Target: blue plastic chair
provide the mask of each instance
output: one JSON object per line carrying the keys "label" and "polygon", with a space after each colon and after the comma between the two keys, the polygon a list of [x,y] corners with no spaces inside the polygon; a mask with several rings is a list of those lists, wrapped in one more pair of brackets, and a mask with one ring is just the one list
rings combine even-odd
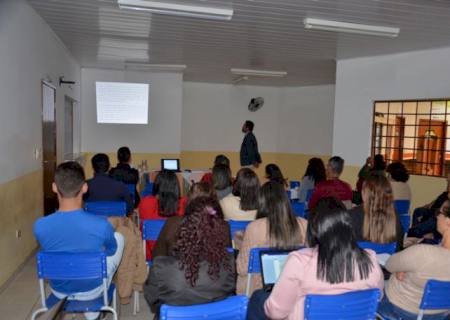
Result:
{"label": "blue plastic chair", "polygon": [[301,184],[300,181],[290,181],[290,189],[295,189],[296,187],[300,187]]}
{"label": "blue plastic chair", "polygon": [[410,200],[395,200],[394,203],[395,208],[398,215],[409,215],[410,204]]}
{"label": "blue plastic chair", "polygon": [[[83,301],[68,299],[64,302],[63,310],[68,313],[91,312],[107,311],[112,313],[115,320],[118,319],[116,308],[116,291],[113,283],[108,289],[107,284],[107,271],[106,256],[103,252],[89,253],[44,252],[40,251],[37,255],[37,267],[39,282],[42,307],[35,311],[30,318],[33,320],[40,314],[49,310],[61,301],[52,293],[46,297],[44,280],[67,280],[71,281],[82,280],[103,279],[103,294],[95,299],[87,301]],[[112,307],[109,306],[112,301]]]}
{"label": "blue plastic chair", "polygon": [[230,236],[233,243],[233,248],[234,246],[234,240],[233,242],[234,233],[238,231],[243,231],[244,233],[247,226],[251,221],[244,221],[230,220],[228,221],[230,228]]}
{"label": "blue plastic chair", "polygon": [[[424,315],[424,310],[450,310],[450,298],[449,300],[450,292],[450,282],[447,282],[435,280],[428,280],[425,286],[421,302],[419,308],[419,312],[417,320],[422,320]],[[382,313],[378,313],[378,316],[383,319],[385,319]]]}
{"label": "blue plastic chair", "polygon": [[251,284],[252,274],[262,273],[261,272],[261,265],[259,255],[260,257],[260,251],[265,250],[270,250],[270,248],[252,248],[249,253],[249,258],[248,263],[247,274],[246,295],[246,296],[250,296]]}
{"label": "blue plastic chair", "polygon": [[127,207],[126,202],[118,201],[93,201],[91,202],[85,202],[85,211],[95,214],[105,216],[112,216],[125,217],[127,214]]}
{"label": "blue plastic chair", "polygon": [[305,204],[304,202],[292,201],[291,204],[293,211],[296,216],[304,218],[305,216]]}
{"label": "blue plastic chair", "polygon": [[399,217],[404,233],[408,232],[410,224],[411,216],[408,214],[400,214]]}
{"label": "blue plastic chair", "polygon": [[142,190],[141,195],[143,197],[147,196],[151,196],[153,193],[153,183],[149,182],[147,182],[144,187],[144,190]]}
{"label": "blue plastic chair", "polygon": [[309,189],[307,192],[306,198],[306,202],[309,202],[311,198],[314,191],[314,189]]}
{"label": "blue plastic chair", "polygon": [[377,254],[388,254],[392,255],[396,252],[397,244],[396,242],[392,243],[382,244],[365,241],[359,241],[358,244],[360,248],[373,250]]}
{"label": "blue plastic chair", "polygon": [[247,315],[248,298],[246,296],[238,295],[229,297],[221,301],[203,304],[188,306],[176,306],[162,305],[160,311],[160,320],[173,320],[175,319],[192,320],[206,319],[211,320],[245,320]]}
{"label": "blue plastic chair", "polygon": [[[156,241],[166,221],[167,220],[161,219],[151,219],[149,220],[143,220],[142,235],[143,240],[144,256],[145,258],[146,252],[146,241],[149,240]],[[147,265],[151,267],[151,260],[147,260]]]}
{"label": "blue plastic chair", "polygon": [[304,320],[320,320],[341,319],[350,320],[375,319],[378,304],[381,294],[379,289],[367,289],[369,290],[354,291],[343,294],[335,295],[307,295],[304,304]]}

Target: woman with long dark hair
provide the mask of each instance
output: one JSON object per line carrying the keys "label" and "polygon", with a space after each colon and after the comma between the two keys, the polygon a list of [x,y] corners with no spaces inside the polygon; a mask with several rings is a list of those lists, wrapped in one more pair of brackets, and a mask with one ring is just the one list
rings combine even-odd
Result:
{"label": "woman with long dark hair", "polygon": [[[237,293],[241,295],[245,293],[249,253],[252,248],[263,247],[267,247],[283,249],[294,249],[305,244],[306,231],[307,223],[305,219],[297,217],[294,215],[288,198],[283,186],[279,182],[269,181],[261,187],[258,199],[258,209],[256,219],[247,226],[242,244],[237,260],[237,270],[238,274],[237,285]],[[254,275],[252,278],[252,291],[262,287],[262,283],[260,275]]]}
{"label": "woman with long dark hair", "polygon": [[272,163],[265,166],[265,178],[269,181],[273,181],[281,184],[285,187],[287,188],[288,186],[287,180],[284,177],[280,168],[275,164]]}
{"label": "woman with long dark hair", "polygon": [[212,185],[214,188],[217,195],[218,200],[220,200],[232,193],[232,175],[230,167],[222,164],[218,164],[213,167],[212,172]]}
{"label": "woman with long dark hair", "polygon": [[181,193],[179,182],[175,172],[167,170],[163,170],[157,174],[154,183],[152,196],[148,196],[143,198],[139,206],[139,212],[141,220],[148,219],[162,219],[176,215],[183,215],[186,202],[186,198],[180,197]]}
{"label": "woman with long dark hair", "polygon": [[255,172],[248,168],[243,168],[238,171],[232,194],[225,197],[219,202],[221,206],[226,220],[254,220],[256,213],[258,197],[260,186],[259,180]]}
{"label": "woman with long dark hair", "polygon": [[409,175],[407,170],[405,166],[400,162],[393,162],[387,166],[386,172],[389,174],[389,179],[393,192],[394,201],[397,200],[411,200],[411,191],[410,187],[407,182],[409,179]]}
{"label": "woman with long dark hair", "polygon": [[300,185],[299,194],[299,202],[305,202],[306,200],[307,194],[309,190],[313,190],[316,185],[321,182],[326,180],[326,172],[325,167],[323,161],[319,158],[311,158],[308,163],[308,165]]}
{"label": "woman with long dark hair", "polygon": [[185,215],[176,233],[176,242],[168,256],[159,256],[154,259],[144,290],[145,297],[154,314],[159,314],[159,308],[162,304],[177,305],[189,305],[206,303],[223,299],[235,292],[235,273],[233,255],[227,252],[227,247],[229,243],[229,230],[226,223],[223,219],[223,213],[216,199],[208,197],[197,197],[188,203]]}
{"label": "woman with long dark hair", "polygon": [[319,211],[308,224],[307,241],[310,248],[304,249],[290,253],[285,264],[282,272],[270,295],[262,290],[255,292],[250,301],[247,320],[268,318],[277,319],[300,320],[304,319],[304,299],[307,294],[339,294],[351,291],[373,288],[383,289],[384,281],[383,274],[378,264],[375,252],[359,248],[353,233],[351,220],[349,214],[345,210]]}
{"label": "woman with long dark hair", "polygon": [[388,243],[397,242],[397,250],[401,250],[403,246],[403,239],[404,233],[398,216],[395,211],[392,190],[390,183],[383,175],[372,175],[363,183],[362,196],[363,204],[350,210],[349,213],[352,218],[355,235],[358,241],[368,241],[376,243]]}

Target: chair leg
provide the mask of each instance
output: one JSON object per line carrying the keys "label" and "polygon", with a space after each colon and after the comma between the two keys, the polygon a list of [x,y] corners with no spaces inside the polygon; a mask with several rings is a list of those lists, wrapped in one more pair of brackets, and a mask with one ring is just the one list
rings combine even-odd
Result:
{"label": "chair leg", "polygon": [[250,273],[248,273],[247,278],[246,294],[246,296],[249,296],[250,295],[251,283],[252,274]]}
{"label": "chair leg", "polygon": [[32,317],[31,315],[31,320],[35,320],[38,315],[47,311],[49,310],[46,308],[40,308],[33,312]]}

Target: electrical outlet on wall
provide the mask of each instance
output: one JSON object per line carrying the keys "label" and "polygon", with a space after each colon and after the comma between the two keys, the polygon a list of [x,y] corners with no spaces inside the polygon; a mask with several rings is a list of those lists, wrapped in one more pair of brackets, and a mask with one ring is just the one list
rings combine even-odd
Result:
{"label": "electrical outlet on wall", "polygon": [[21,238],[22,234],[20,229],[19,229],[17,230],[16,231],[16,238],[19,239]]}

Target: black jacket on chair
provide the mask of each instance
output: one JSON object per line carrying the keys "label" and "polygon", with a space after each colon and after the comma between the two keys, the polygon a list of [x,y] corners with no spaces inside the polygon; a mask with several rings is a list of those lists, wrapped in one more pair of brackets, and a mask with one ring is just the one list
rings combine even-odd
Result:
{"label": "black jacket on chair", "polygon": [[260,163],[262,162],[260,154],[258,150],[258,146],[257,141],[255,136],[252,132],[248,132],[245,136],[241,146],[240,155],[240,160],[241,166],[246,166],[253,165],[256,163]]}

